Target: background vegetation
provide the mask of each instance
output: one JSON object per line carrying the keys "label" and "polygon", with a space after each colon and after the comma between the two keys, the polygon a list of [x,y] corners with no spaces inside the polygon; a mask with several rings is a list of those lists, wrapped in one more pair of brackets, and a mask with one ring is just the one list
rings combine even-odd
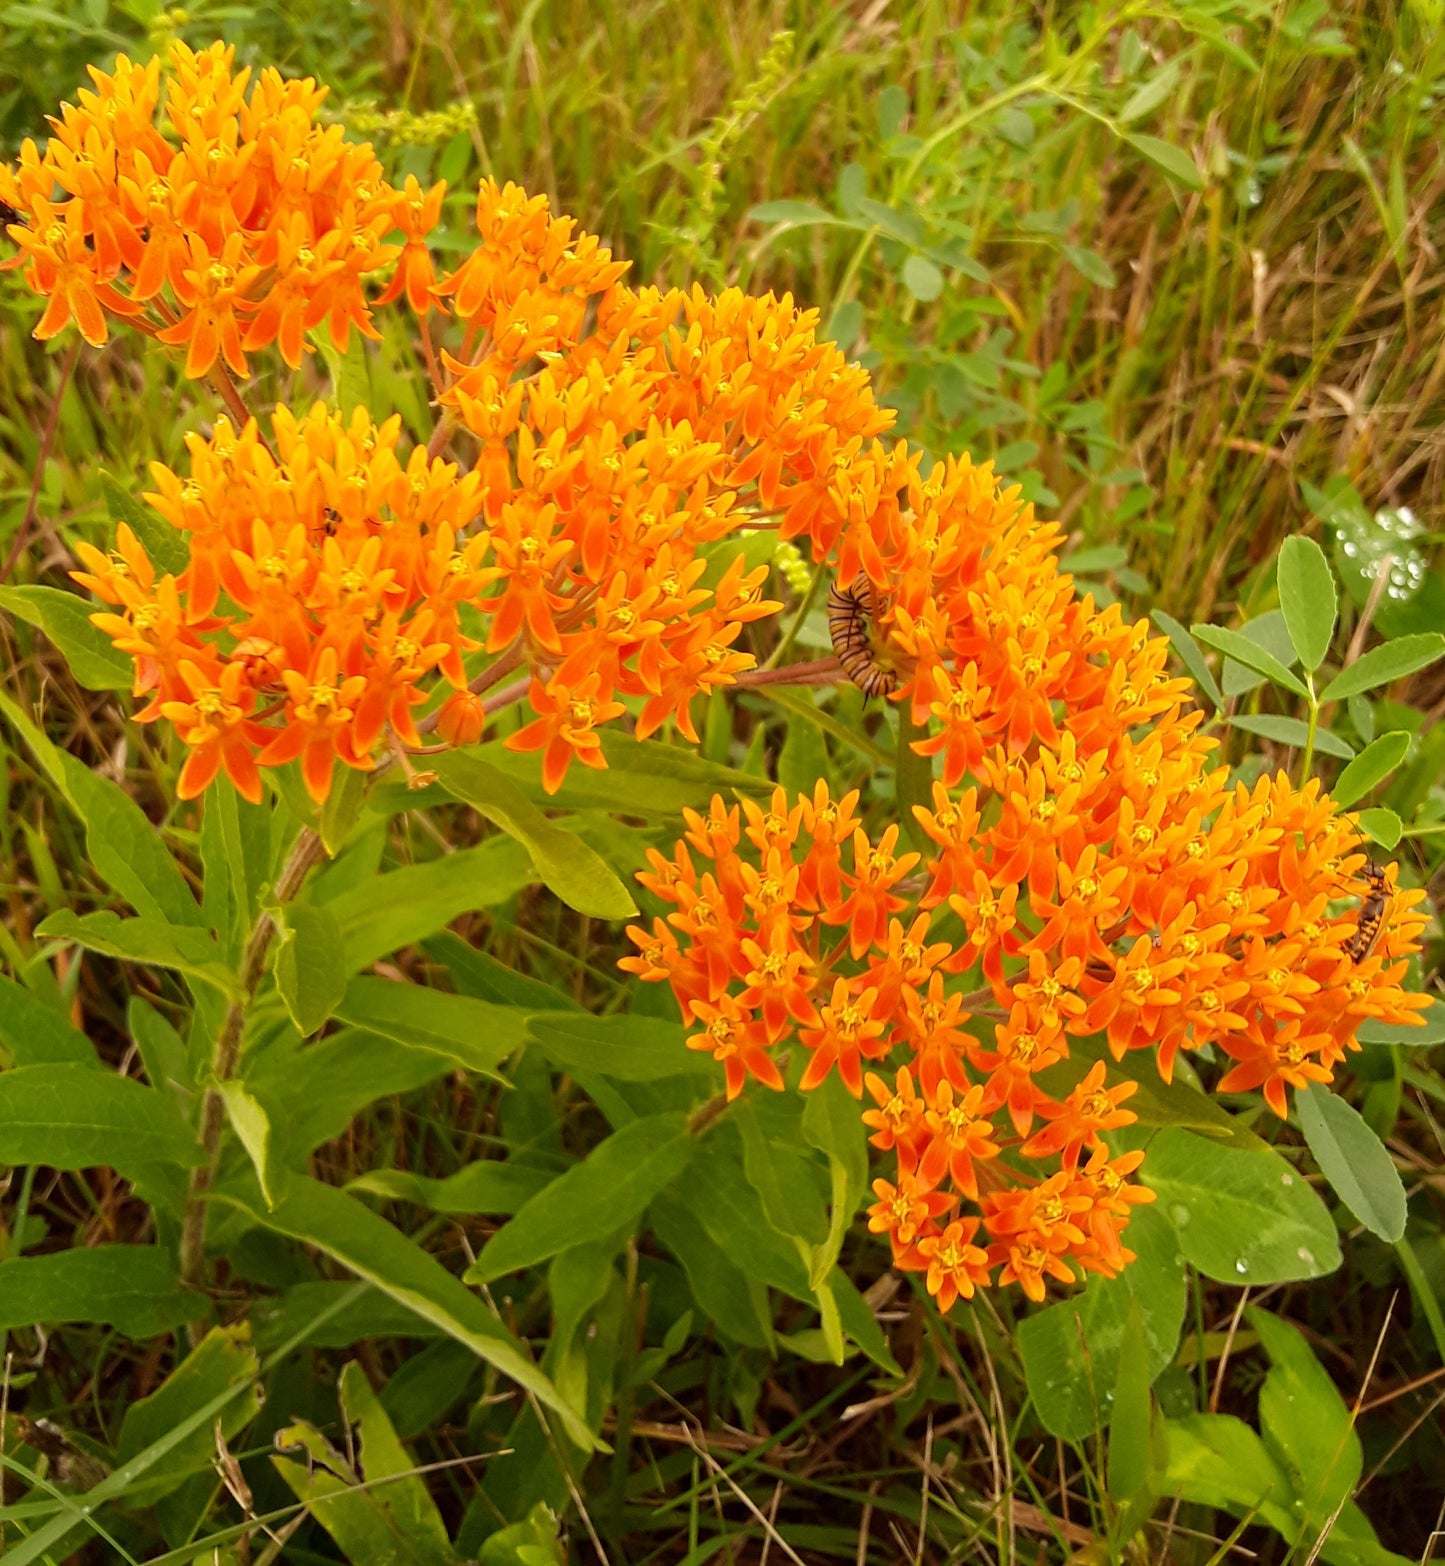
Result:
{"label": "background vegetation", "polygon": [[[1445,362],[1439,114],[1445,52],[1440,0],[1131,0],[1101,4],[873,0],[849,5],[605,0],[193,6],[85,4],[0,6],[0,142],[7,157],[95,62],[181,36],[332,83],[334,110],[377,141],[394,172],[452,181],[451,232],[464,245],[471,187],[483,172],[544,191],[652,279],[794,290],[872,370],[905,435],[932,450],[991,455],[1070,529],[1073,569],[1140,615],[1158,608],[1184,622],[1268,616],[1280,540],[1306,530],[1328,547],[1356,616],[1389,553],[1374,625],[1392,635],[1445,625],[1445,581],[1438,569]],[[566,1515],[573,1555],[632,1561],[722,1559],[1104,1561],[1114,1516],[1098,1441],[1058,1442],[1031,1403],[1006,1306],[945,1323],[887,1277],[882,1253],[857,1240],[851,1275],[870,1280],[905,1382],[874,1383],[868,1365],[812,1363],[806,1328],[783,1357],[726,1343],[683,1315],[676,1275],[633,1247],[621,1296],[583,1302],[567,1333],[623,1347],[603,1428],[616,1453],[581,1466],[544,1442],[491,1465],[480,1500],[473,1454],[489,1439],[486,1386],[474,1361],[390,1312],[334,1324],[285,1356],[298,1288],[323,1279],[259,1243],[235,1264],[223,1317],[251,1316],[268,1402],[226,1471],[120,1516],[121,1535],[85,1547],[96,1561],[219,1548],[242,1503],[289,1518],[293,1497],[260,1455],[283,1424],[305,1417],[345,1448],[336,1377],[354,1420],[380,1398],[463,1549],[544,1499]],[[1418,1560],[1444,1521],[1445,1145],[1438,1052],[1383,1050],[1365,1056],[1349,1095],[1388,1144],[1412,1194],[1406,1242],[1393,1248],[1344,1224],[1344,1269],[1325,1284],[1277,1286],[1250,1296],[1301,1329],[1357,1421],[1364,1456],[1355,1491],[1388,1547]],[[0,545],[9,582],[64,581],[71,540],[109,533],[96,454],[127,489],[215,410],[158,355],[121,341],[99,355],[32,343],[33,302],[12,274],[0,282]],[[106,902],[62,788],[9,733],[0,844],[8,973],[70,1011],[120,1064],[132,1044],[125,1008],[144,972],[69,958],[32,934],[46,912]],[[451,1176],[489,1145],[553,1138],[558,1157],[596,1140],[595,1109],[546,1075],[504,1096],[452,1078],[378,1101],[314,1150],[312,1172],[336,1186],[389,1169],[418,1179]],[[5,1395],[32,1423],[4,1428],[49,1459],[52,1484],[85,1489],[83,1468],[153,1439],[124,1420],[175,1364],[175,1342],[93,1326],[11,1332]],[[186,823],[164,817],[175,758],[73,680],[43,638],[18,622],[3,629],[8,693],[64,750],[127,786],[183,849]],[[457,936],[475,946],[474,993],[488,995],[504,964],[592,1010],[616,1006],[615,938],[534,891],[464,920],[408,963],[458,966]],[[1155,1393],[1166,1408],[1232,1411],[1255,1424],[1266,1363],[1289,1359],[1233,1290],[1190,1275],[1189,1332]],[[118,1179],[15,1169],[0,1237],[9,1256],[136,1238],[146,1209]],[[1426,675],[1376,723],[1414,735],[1408,762],[1384,800],[1412,824],[1400,851],[1410,878],[1438,890],[1445,685]],[[757,695],[712,715],[709,756],[759,774],[805,745],[841,775],[872,765],[848,744],[849,712],[800,733],[793,709]],[[1167,1504],[1131,1548],[1144,1560],[1298,1559],[1262,1519],[1245,1517],[1227,1545],[1224,1511]],[[497,1225],[440,1204],[422,1232],[438,1255],[460,1261]],[[553,1529],[541,1518],[482,1558],[546,1560]],[[1267,722],[1229,730],[1233,761],[1280,760]],[[388,865],[436,853],[410,813],[385,845]],[[285,1544],[284,1560],[336,1559],[336,1546],[313,1520]],[[1261,685],[1225,683],[1236,717],[1275,717]],[[406,346],[391,343],[379,366],[406,411]],[[522,1291],[497,1303],[521,1331],[548,1331]],[[1302,1382],[1287,1395],[1329,1410],[1328,1389]],[[255,388],[258,407],[288,390],[274,373]],[[399,1205],[402,1174],[372,1193]]]}

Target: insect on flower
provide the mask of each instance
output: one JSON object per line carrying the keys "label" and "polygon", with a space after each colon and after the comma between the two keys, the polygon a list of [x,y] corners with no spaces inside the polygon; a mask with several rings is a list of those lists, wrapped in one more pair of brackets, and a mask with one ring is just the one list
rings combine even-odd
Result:
{"label": "insect on flower", "polygon": [[897,689],[899,681],[897,673],[879,663],[874,653],[872,627],[878,611],[877,595],[866,573],[860,572],[849,588],[843,589],[835,582],[829,592],[827,608],[829,631],[834,652],[845,673],[868,696],[887,696]]}
{"label": "insect on flower", "polygon": [[1355,934],[1346,941],[1344,949],[1353,962],[1358,964],[1366,960],[1373,952],[1383,932],[1391,896],[1390,886],[1385,871],[1368,859],[1362,873],[1370,889],[1360,903]]}

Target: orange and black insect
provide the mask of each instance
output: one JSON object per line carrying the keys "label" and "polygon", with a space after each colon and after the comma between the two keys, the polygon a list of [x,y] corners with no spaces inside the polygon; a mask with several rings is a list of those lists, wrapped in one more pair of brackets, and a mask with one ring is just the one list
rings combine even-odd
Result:
{"label": "orange and black insect", "polygon": [[1356,931],[1345,944],[1344,950],[1355,964],[1362,962],[1372,954],[1382,934],[1391,893],[1385,871],[1368,860],[1361,874],[1367,883],[1369,890],[1361,902],[1358,914]]}
{"label": "orange and black insect", "polygon": [[879,663],[874,653],[872,627],[877,608],[875,591],[866,573],[860,572],[850,587],[845,589],[834,583],[829,592],[827,608],[830,638],[835,655],[846,674],[868,696],[886,696],[895,690],[899,683],[897,673]]}

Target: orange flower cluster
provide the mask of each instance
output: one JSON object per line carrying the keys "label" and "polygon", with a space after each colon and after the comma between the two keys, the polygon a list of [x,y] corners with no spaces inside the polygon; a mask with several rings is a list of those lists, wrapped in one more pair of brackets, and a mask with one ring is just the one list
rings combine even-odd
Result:
{"label": "orange flower cluster", "polygon": [[[640,951],[622,966],[671,985],[693,1030],[688,1042],[723,1062],[730,1096],[750,1077],[782,1088],[781,1047],[794,1038],[808,1056],[798,1085],[812,1089],[835,1067],[855,1096],[867,1085],[874,1144],[896,1154],[897,1179],[877,1181],[872,1227],[891,1236],[897,1265],[922,1270],[941,1301],[968,1294],[993,1273],[1042,1298],[1045,1278],[1073,1279],[1071,1264],[1109,1274],[1129,1258],[1119,1237],[1131,1204],[1150,1195],[1126,1180],[1143,1155],[1110,1156],[1102,1133],[1130,1123],[1128,1079],[1108,1088],[1101,1059],[1070,1089],[1083,1039],[1102,1038],[1114,1060],[1148,1049],[1167,1080],[1181,1048],[1229,1062],[1220,1091],[1258,1089],[1282,1117],[1288,1087],[1328,1081],[1364,1019],[1409,1023],[1428,1000],[1401,987],[1424,917],[1388,871],[1368,867],[1356,826],[1310,783],[1297,790],[1282,776],[1230,788],[1181,681],[1165,676],[1167,642],[1076,595],[1051,553],[1053,537],[1008,495],[982,496],[979,469],[940,467],[915,491],[928,518],[898,517],[894,561],[875,582],[880,656],[908,641],[899,688],[929,725],[914,749],[940,758],[930,806],[912,807],[928,852],[900,852],[898,824],[872,837],[856,819],[857,794],[833,801],[822,783],[813,796],[692,815],[671,859],[654,851],[640,881],[673,910],[628,932]],[[936,563],[931,580],[900,567],[913,548]],[[937,698],[924,707],[916,672],[927,655]],[[932,503],[950,491],[968,507],[958,523]],[[890,1083],[864,1068],[909,1052]]]}
{"label": "orange flower cluster", "polygon": [[[438,222],[444,186],[425,193],[411,177],[400,191],[388,184],[370,145],[347,142],[342,126],[319,127],[315,116],[328,90],[310,79],[285,81],[275,69],[232,71],[234,50],[218,43],[198,54],[176,42],[162,93],[160,59],[138,66],[121,55],[112,74],[89,68],[94,90],[80,89],[78,105],[63,104],[43,155],[26,139],[15,168],[0,166],[0,197],[19,217],[7,230],[24,257],[26,283],[49,302],[34,335],[52,338],[73,319],[88,343],[107,341],[107,315],[124,319],[172,345],[187,345],[186,375],[204,377],[220,355],[237,375],[247,375],[246,353],[275,343],[290,366],[300,365],[306,331],[326,322],[336,348],[344,348],[352,326],[374,338],[364,283],[373,274],[398,262],[379,303],[404,295],[420,314],[431,308],[434,276],[425,238]],[[382,241],[399,229],[402,246]]]}

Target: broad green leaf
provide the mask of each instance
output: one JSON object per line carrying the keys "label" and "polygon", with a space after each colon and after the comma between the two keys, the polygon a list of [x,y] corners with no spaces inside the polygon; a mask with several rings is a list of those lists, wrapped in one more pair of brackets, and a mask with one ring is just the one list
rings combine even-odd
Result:
{"label": "broad green leaf", "polygon": [[137,1082],[85,1064],[28,1065],[0,1074],[0,1165],[42,1164],[61,1171],[108,1165],[130,1179],[157,1165],[195,1165],[202,1158],[193,1136],[167,1096]]}
{"label": "broad green leaf", "polygon": [[1138,1509],[1149,1499],[1151,1434],[1151,1367],[1142,1314],[1136,1294],[1130,1301],[1120,1348],[1108,1429],[1106,1486],[1111,1499],[1117,1506]]}
{"label": "broad green leaf", "polygon": [[709,1235],[675,1193],[664,1193],[654,1200],[649,1212],[649,1223],[656,1237],[683,1269],[701,1316],[729,1339],[747,1346],[771,1349],[774,1341],[766,1287],[740,1269],[733,1258]]}
{"label": "broad green leaf", "polygon": [[352,979],[334,1013],[338,1018],[412,1048],[436,1053],[466,1070],[494,1076],[500,1063],[528,1040],[527,1013],[521,1009],[376,977],[360,976]]}
{"label": "broad green leaf", "polygon": [[126,522],[132,529],[158,573],[168,573],[179,576],[189,563],[190,554],[187,535],[174,527],[148,504],[132,494],[114,475],[102,469],[99,476],[99,485],[109,516],[116,523]]}
{"label": "broad green leaf", "polygon": [[[1290,717],[1267,714],[1242,714],[1229,717],[1230,726],[1268,739],[1276,743],[1302,749],[1308,744],[1308,726],[1305,721]],[[1323,726],[1318,726],[1315,735],[1315,750],[1347,761],[1354,759],[1355,752],[1350,743]]]}
{"label": "broad green leaf", "polygon": [[[1257,616],[1241,625],[1238,633],[1273,657],[1276,661],[1293,670],[1298,661],[1282,613],[1277,608]],[[1265,677],[1228,658],[1221,669],[1220,684],[1226,700],[1252,692],[1266,683]]]}
{"label": "broad green leaf", "polygon": [[524,1349],[476,1296],[426,1251],[362,1203],[332,1187],[299,1175],[290,1181],[274,1209],[268,1209],[255,1186],[218,1188],[217,1197],[242,1209],[263,1226],[317,1248],[449,1336],[470,1346],[475,1353],[560,1415],[573,1443],[588,1451],[595,1445],[590,1435],[550,1381],[532,1363]]}
{"label": "broad green leaf", "polygon": [[1307,689],[1297,676],[1283,663],[1242,633],[1206,624],[1197,624],[1190,628],[1195,640],[1221,653],[1235,662],[1262,675],[1303,698],[1309,697]]}
{"label": "broad green leaf", "polygon": [[373,1288],[350,1280],[337,1279],[296,1284],[274,1297],[253,1299],[249,1314],[258,1348],[269,1354],[282,1344],[293,1340],[323,1348],[342,1348],[367,1338],[410,1337],[452,1342],[406,1307]]}
{"label": "broad green leaf", "polygon": [[801,1108],[795,1095],[743,1095],[728,1114],[742,1136],[744,1168],[749,1182],[761,1201],[769,1222],[779,1233],[796,1238],[810,1248],[825,1243],[829,1235],[829,1221],[819,1178],[822,1170],[801,1146]]}
{"label": "broad green leaf", "polygon": [[142,915],[185,925],[201,925],[202,913],[184,877],[156,828],[123,790],[50,741],[11,698],[0,692],[0,708],[87,829],[87,852],[96,871]]}
{"label": "broad green leaf", "polygon": [[1184,1258],[1207,1276],[1221,1282],[1252,1286],[1321,1276],[1338,1268],[1341,1258],[1335,1226],[1322,1200],[1279,1154],[1270,1149],[1239,1150],[1177,1128],[1165,1128],[1150,1141],[1139,1177],[1158,1194],[1157,1210],[1172,1224]]}
{"label": "broad green leaf", "polygon": [[580,912],[603,919],[621,919],[636,915],[637,907],[627,889],[600,855],[574,834],[559,827],[530,802],[512,779],[473,751],[445,753],[432,758],[432,768],[444,788],[526,847],[539,878],[563,901]]}
{"label": "broad green leaf", "polygon": [[1122,138],[1148,161],[1170,177],[1189,189],[1198,191],[1204,189],[1204,179],[1193,157],[1182,149],[1158,137],[1140,133],[1128,133]]}
{"label": "broad green leaf", "polygon": [[514,839],[499,837],[432,861],[407,866],[373,878],[327,903],[342,929],[348,974],[361,972],[379,959],[438,932],[463,913],[501,904],[535,880],[524,849]]}
{"label": "broad green leaf", "polygon": [[747,218],[751,221],[767,224],[794,227],[825,225],[851,227],[855,226],[810,202],[792,199],[783,199],[756,204],[747,212]]}
{"label": "broad green leaf", "polygon": [[1115,271],[1103,257],[1095,251],[1064,242],[1059,246],[1065,258],[1083,278],[1101,288],[1114,288],[1118,282]]}
{"label": "broad green leaf", "polygon": [[366,803],[370,774],[344,766],[339,772],[320,810],[318,825],[324,848],[329,856],[338,856],[350,839]]}
{"label": "broad green leaf", "polygon": [[1179,56],[1166,61],[1130,94],[1116,116],[1119,123],[1126,124],[1150,114],[1172,96],[1179,82],[1182,71],[1183,61]]}
{"label": "broad green leaf", "polygon": [[1318,1084],[1296,1090],[1294,1102],[1304,1136],[1317,1163],[1339,1197],[1366,1228],[1391,1244],[1404,1234],[1407,1203],[1405,1189],[1388,1151],[1360,1114],[1339,1095]]}
{"label": "broad green leaf", "polygon": [[76,680],[90,691],[130,690],[136,674],[131,658],[115,649],[109,637],[89,620],[96,607],[72,592],[41,585],[0,586],[0,608],[43,631],[60,650]]}
{"label": "broad green leaf", "polygon": [[257,1099],[248,1092],[240,1081],[233,1079],[214,1084],[222,1097],[228,1120],[251,1160],[263,1197],[269,1206],[274,1206],[275,1196],[270,1157],[271,1127],[269,1116]]}
{"label": "broad green leaf", "polygon": [[[188,1417],[240,1382],[251,1387],[247,1395],[230,1400],[218,1421],[227,1440],[241,1432],[259,1410],[263,1394],[259,1381],[260,1364],[249,1340],[249,1327],[244,1323],[212,1329],[152,1395],[127,1406],[117,1443],[117,1455],[122,1464],[130,1461]],[[211,1469],[216,1453],[214,1432],[209,1425],[195,1430],[172,1449],[128,1498],[132,1503],[150,1504],[179,1487],[190,1475]]]}
{"label": "broad green leaf", "polygon": [[177,1285],[175,1257],[158,1246],[110,1244],[7,1259],[0,1263],[0,1331],[40,1325],[50,1329],[66,1323],[106,1323],[133,1340],[151,1338],[206,1314],[205,1301]]}
{"label": "broad green leaf", "polygon": [[1198,1414],[1165,1421],[1168,1457],[1163,1493],[1203,1505],[1220,1508],[1267,1523],[1287,1538],[1293,1534],[1297,1523],[1292,1511],[1293,1491],[1288,1474],[1276,1461],[1257,1433],[1234,1415]]}
{"label": "broad green leaf", "polygon": [[912,254],[905,260],[901,273],[901,280],[904,286],[915,299],[927,303],[938,299],[943,290],[944,276],[937,264],[922,255]]}
{"label": "broad green leaf", "polygon": [[304,1038],[317,1031],[331,1015],[345,992],[347,983],[346,955],[341,928],[334,911],[326,905],[298,904],[282,909],[283,934],[276,952],[274,972],[278,991],[296,1028]]}
{"label": "broad green leaf", "polygon": [[1222,708],[1224,699],[1216,679],[1195,639],[1181,623],[1160,610],[1154,610],[1151,617],[1160,630],[1167,636],[1189,673],[1209,698],[1216,710]]}
{"label": "broad green leaf", "polygon": [[492,1534],[482,1543],[476,1566],[563,1566],[564,1559],[557,1516],[545,1502],[539,1501],[533,1506],[524,1520],[505,1527]]}
{"label": "broad green leaf", "polygon": [[867,1189],[868,1159],[867,1132],[861,1119],[859,1106],[835,1073],[808,1095],[802,1119],[803,1139],[827,1156],[830,1173],[831,1201],[829,1232],[822,1245],[815,1248],[810,1263],[809,1286],[819,1291],[838,1258],[860,1198]]}
{"label": "broad green leaf", "polygon": [[609,1136],[582,1160],[534,1196],[488,1242],[465,1277],[467,1282],[485,1282],[539,1263],[570,1247],[617,1233],[638,1220],[650,1201],[682,1175],[698,1144],[689,1133],[686,1113],[672,1111],[635,1120]]}
{"label": "broad green leaf", "polygon": [[527,1036],[557,1066],[570,1072],[591,1072],[620,1081],[644,1082],[668,1079],[681,1073],[710,1074],[717,1068],[709,1055],[685,1048],[685,1031],[680,1023],[630,1014],[601,1017],[578,1013],[537,1013],[526,1018]]}
{"label": "broad green leaf", "polygon": [[455,1560],[446,1529],[422,1478],[415,1471],[417,1463],[403,1447],[382,1404],[372,1390],[359,1363],[352,1361],[343,1369],[340,1385],[341,1403],[347,1419],[359,1428],[362,1473],[370,1489],[370,1497],[392,1531],[406,1543],[410,1558],[430,1566],[450,1566]]}
{"label": "broad green leaf", "polygon": [[170,969],[207,984],[229,999],[238,993],[236,976],[221,959],[219,949],[208,933],[194,926],[177,926],[153,917],[123,918],[109,909],[81,916],[66,908],[52,914],[37,928],[36,934],[47,939],[71,941],[91,951],[126,961]]}
{"label": "broad green leaf", "polygon": [[261,1103],[272,1125],[271,1160],[274,1168],[299,1167],[307,1152],[344,1131],[371,1102],[420,1088],[455,1069],[451,1060],[432,1051],[411,1048],[377,1034],[349,1028],[338,1031],[294,1054],[281,1050],[263,1053],[246,1069],[246,1089]]}
{"label": "broad green leaf", "polygon": [[188,1053],[185,1043],[167,1020],[152,1006],[138,995],[133,995],[127,1011],[127,1024],[142,1060],[148,1080],[153,1087],[173,1094],[185,1113],[189,1107],[193,1089]]}
{"label": "broad green leaf", "polygon": [[931,757],[920,755],[913,750],[913,742],[927,739],[928,727],[914,724],[909,703],[905,703],[898,709],[898,733],[895,764],[895,792],[897,803],[897,819],[902,822],[904,834],[913,847],[930,852],[930,841],[914,815],[914,807],[932,808],[933,765]]}
{"label": "broad green leaf", "polygon": [[1281,546],[1276,571],[1281,607],[1293,646],[1304,668],[1312,672],[1324,662],[1333,640],[1337,617],[1337,596],[1334,578],[1324,552],[1314,540],[1301,536],[1286,538]]}
{"label": "broad green leaf", "polygon": [[99,1064],[94,1048],[87,1037],[69,1024],[62,1013],[8,978],[0,976],[0,1052],[6,1065],[18,1067],[47,1064]]}
{"label": "broad green leaf", "polygon": [[1107,1424],[1110,1399],[1119,1375],[1121,1347],[1136,1307],[1146,1349],[1145,1374],[1151,1383],[1176,1354],[1187,1296],[1184,1272],[1171,1226],[1151,1205],[1134,1208],[1124,1241],[1139,1257],[1113,1279],[1091,1276],[1083,1287],[1021,1321],[1017,1333],[1029,1394],[1047,1430],[1061,1439],[1079,1441]]}
{"label": "broad green leaf", "polygon": [[[1240,714],[1228,718],[1229,726],[1270,740],[1275,743],[1303,750],[1309,742],[1308,725],[1306,720],[1271,714]],[[1349,762],[1356,756],[1355,747],[1350,741],[1323,725],[1317,725],[1314,740],[1315,752]]]}
{"label": "broad green leaf", "polygon": [[1387,850],[1395,849],[1403,834],[1403,823],[1394,811],[1386,807],[1376,807],[1360,811],[1357,818],[1359,827],[1366,837]]}
{"label": "broad green leaf", "polygon": [[1289,1473],[1300,1506],[1298,1520],[1312,1537],[1350,1495],[1362,1472],[1362,1450],[1348,1408],[1304,1337],[1293,1326],[1257,1307],[1250,1307],[1246,1316],[1269,1356],[1272,1365],[1259,1395],[1259,1420],[1263,1440],[1277,1462]]}
{"label": "broad green leaf", "polygon": [[346,1189],[373,1194],[387,1199],[414,1202],[436,1212],[473,1215],[508,1215],[516,1212],[555,1179],[557,1171],[495,1159],[480,1159],[466,1165],[455,1174],[441,1179],[418,1176],[405,1171],[387,1169],[364,1173],[349,1183]]}
{"label": "broad green leaf", "polygon": [[1445,634],[1430,632],[1396,638],[1364,653],[1331,681],[1320,694],[1321,703],[1336,701],[1393,682],[1432,664],[1445,654]]}
{"label": "broad green leaf", "polygon": [[1406,731],[1391,731],[1373,740],[1342,770],[1329,793],[1338,808],[1347,809],[1372,790],[1400,765],[1409,749],[1411,736]]}
{"label": "broad green leaf", "polygon": [[1364,1045],[1428,1047],[1445,1041],[1445,1001],[1436,998],[1428,1008],[1417,1013],[1421,1025],[1388,1024],[1370,1020],[1361,1024],[1356,1033],[1357,1040]]}

